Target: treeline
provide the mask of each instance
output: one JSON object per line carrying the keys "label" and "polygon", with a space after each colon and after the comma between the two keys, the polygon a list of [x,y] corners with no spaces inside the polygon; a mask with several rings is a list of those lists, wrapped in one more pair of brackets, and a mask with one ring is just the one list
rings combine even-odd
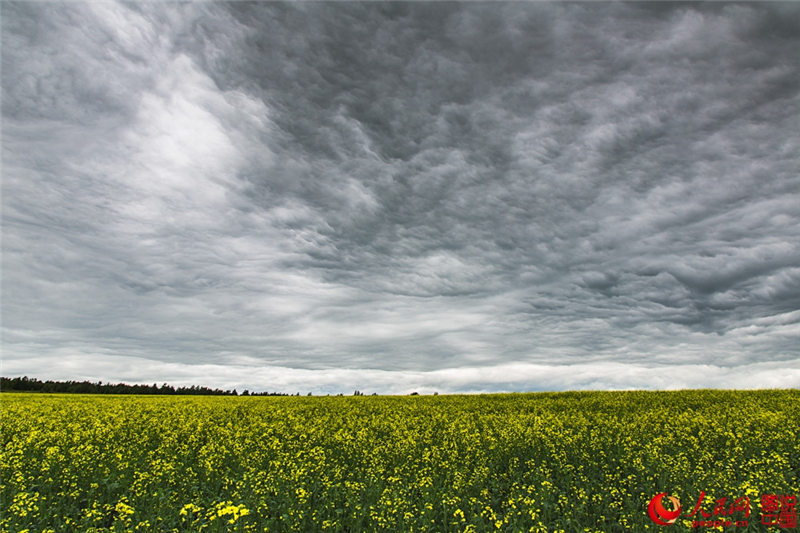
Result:
{"label": "treeline", "polygon": [[[43,381],[25,376],[13,378],[0,377],[0,391],[9,391],[55,393],[106,394],[173,395],[203,395],[226,396],[239,396],[237,389],[229,390],[213,389],[201,386],[179,387],[174,387],[165,383],[160,386],[156,384],[150,385],[137,384],[131,385],[122,383],[112,384],[99,382],[79,381]],[[288,396],[288,394],[275,392],[264,392],[256,393],[245,390],[241,395],[256,396]]]}

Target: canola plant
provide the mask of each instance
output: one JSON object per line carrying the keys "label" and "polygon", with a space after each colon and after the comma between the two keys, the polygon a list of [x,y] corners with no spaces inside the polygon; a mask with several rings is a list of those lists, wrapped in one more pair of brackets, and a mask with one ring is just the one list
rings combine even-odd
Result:
{"label": "canola plant", "polygon": [[[486,531],[563,532],[674,531],[781,531],[791,516],[771,527],[763,495],[800,495],[800,390],[740,391],[699,391],[665,392],[595,392],[403,397],[209,397],[66,395],[3,393],[0,397],[2,448],[0,455],[0,528],[3,532],[240,531],[299,532],[336,531],[481,532]],[[649,516],[659,492],[671,496],[656,508],[681,515],[664,528]]]}

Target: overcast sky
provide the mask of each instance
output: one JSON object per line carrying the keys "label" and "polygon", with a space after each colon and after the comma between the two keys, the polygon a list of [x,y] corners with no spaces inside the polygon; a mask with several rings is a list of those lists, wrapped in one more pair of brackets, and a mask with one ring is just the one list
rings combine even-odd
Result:
{"label": "overcast sky", "polygon": [[2,375],[181,384],[317,393],[389,393],[569,389],[573,388],[800,387],[800,3],[557,3],[297,3],[76,3],[2,2]]}

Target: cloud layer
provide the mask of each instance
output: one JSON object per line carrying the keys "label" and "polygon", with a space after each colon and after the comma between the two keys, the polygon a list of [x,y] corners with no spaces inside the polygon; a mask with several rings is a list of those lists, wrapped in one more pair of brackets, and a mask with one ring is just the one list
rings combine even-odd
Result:
{"label": "cloud layer", "polygon": [[685,4],[215,3],[190,4],[5,3],[2,16],[3,160],[2,263],[3,373],[47,378],[189,383],[267,390],[404,392],[411,389],[457,391],[728,386],[800,386],[800,71],[794,52],[800,45],[800,8],[790,4]]}

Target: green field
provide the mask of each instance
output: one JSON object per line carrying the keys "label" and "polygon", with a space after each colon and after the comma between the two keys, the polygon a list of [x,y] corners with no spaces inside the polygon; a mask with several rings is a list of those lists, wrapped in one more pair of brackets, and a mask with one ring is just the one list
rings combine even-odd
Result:
{"label": "green field", "polygon": [[[658,531],[780,531],[762,524],[761,494],[800,495],[800,391],[581,392],[464,396],[368,397],[209,397],[1,394],[2,436],[1,526],[3,532],[38,531],[560,531],[571,532]],[[749,498],[749,517],[740,509],[727,517],[748,522],[748,527],[694,528],[689,517],[702,491],[706,496],[694,518],[723,508],[714,502]],[[648,502],[660,491],[678,497],[684,511],[675,524],[662,528],[648,518]]]}

